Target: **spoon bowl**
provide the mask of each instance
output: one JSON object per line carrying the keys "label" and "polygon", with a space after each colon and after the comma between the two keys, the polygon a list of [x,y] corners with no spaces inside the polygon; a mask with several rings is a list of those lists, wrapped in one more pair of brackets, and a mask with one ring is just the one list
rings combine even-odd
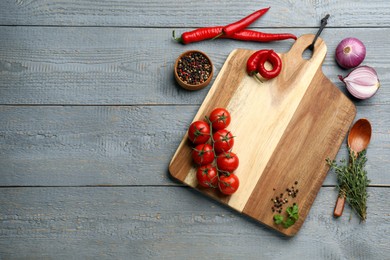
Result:
{"label": "spoon bowl", "polygon": [[349,148],[353,151],[355,157],[361,152],[367,148],[371,139],[372,129],[370,122],[367,119],[363,118],[355,122],[350,131],[348,137],[348,144]]}

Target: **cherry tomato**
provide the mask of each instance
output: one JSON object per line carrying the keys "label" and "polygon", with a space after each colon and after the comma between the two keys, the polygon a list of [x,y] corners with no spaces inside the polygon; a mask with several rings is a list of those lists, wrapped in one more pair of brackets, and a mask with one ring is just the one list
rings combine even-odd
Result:
{"label": "cherry tomato", "polygon": [[232,152],[227,152],[229,153],[225,153],[218,155],[217,160],[217,165],[219,170],[225,172],[232,172],[238,168],[239,164],[239,160],[236,154]]}
{"label": "cherry tomato", "polygon": [[215,152],[218,154],[225,152],[229,152],[232,148],[234,144],[234,138],[231,132],[225,129],[221,129],[223,130],[219,130],[213,135],[214,145]]}
{"label": "cherry tomato", "polygon": [[215,108],[211,113],[209,118],[210,122],[211,120],[212,126],[215,130],[220,130],[225,128],[230,124],[231,118],[230,114],[226,109],[222,108]]}
{"label": "cherry tomato", "polygon": [[207,187],[216,188],[218,184],[218,176],[217,169],[213,166],[210,164],[202,166],[201,166],[197,169],[197,173],[196,175],[199,185],[203,187]]}
{"label": "cherry tomato", "polygon": [[237,176],[235,174],[231,173],[228,176],[223,174],[220,176],[218,184],[219,189],[221,192],[222,193],[226,195],[230,195],[236,192],[239,187],[239,180]]}
{"label": "cherry tomato", "polygon": [[195,144],[200,144],[205,143],[209,140],[211,131],[210,130],[210,126],[207,122],[200,120],[198,121],[196,121],[191,124],[188,130],[188,138],[191,139],[189,140]]}
{"label": "cherry tomato", "polygon": [[212,146],[208,144],[199,144],[193,149],[192,153],[192,157],[195,163],[199,165],[205,165],[209,164],[213,162],[215,157],[214,154],[214,152]]}

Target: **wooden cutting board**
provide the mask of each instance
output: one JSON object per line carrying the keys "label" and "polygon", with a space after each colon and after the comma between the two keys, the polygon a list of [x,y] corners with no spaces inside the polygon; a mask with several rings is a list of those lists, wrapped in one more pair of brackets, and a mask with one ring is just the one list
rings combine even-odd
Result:
{"label": "wooden cutting board", "polygon": [[[215,107],[224,107],[231,113],[232,121],[228,128],[235,137],[235,143],[232,151],[238,155],[240,162],[239,168],[235,172],[241,182],[237,192],[230,196],[223,196],[218,190],[201,188],[196,182],[196,168],[191,159],[191,144],[185,135],[170,163],[169,170],[173,177],[224,204],[290,237],[297,233],[305,219],[329,169],[325,158],[334,159],[356,114],[356,107],[322,72],[321,67],[327,52],[326,44],[320,37],[316,42],[312,57],[307,60],[302,58],[302,54],[314,39],[314,35],[302,35],[294,44],[289,52],[280,54],[283,64],[282,70],[278,77],[261,82],[254,77],[249,77],[246,72],[246,61],[255,50],[236,49],[230,54],[195,117],[193,121],[204,119]],[[297,203],[299,208],[299,219],[294,225],[287,229],[273,223],[273,216],[278,213],[272,211],[274,199],[281,196],[289,201],[283,205],[283,216],[287,207]],[[287,194],[292,185],[298,192],[294,198]]]}

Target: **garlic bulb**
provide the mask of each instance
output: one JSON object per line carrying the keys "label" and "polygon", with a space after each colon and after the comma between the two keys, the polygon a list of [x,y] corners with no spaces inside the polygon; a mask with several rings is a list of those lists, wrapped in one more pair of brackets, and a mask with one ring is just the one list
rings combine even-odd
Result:
{"label": "garlic bulb", "polygon": [[344,79],[341,75],[338,76],[340,80],[344,82],[349,92],[355,97],[359,99],[367,99],[371,97],[376,93],[380,86],[380,83],[376,71],[372,67],[366,66],[360,66],[351,71]]}

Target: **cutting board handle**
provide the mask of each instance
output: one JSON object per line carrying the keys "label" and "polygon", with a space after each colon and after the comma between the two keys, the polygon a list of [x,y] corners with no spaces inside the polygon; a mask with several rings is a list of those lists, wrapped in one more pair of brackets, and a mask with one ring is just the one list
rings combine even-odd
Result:
{"label": "cutting board handle", "polygon": [[[287,54],[287,55],[292,56],[296,59],[297,57],[301,57],[302,60],[304,56],[302,56],[305,51],[312,43],[315,37],[315,34],[304,34],[298,38]],[[319,37],[318,37],[315,43],[313,52],[311,57],[308,61],[312,60],[316,60],[321,62],[322,63],[325,58],[327,51],[327,47],[324,41]]]}

